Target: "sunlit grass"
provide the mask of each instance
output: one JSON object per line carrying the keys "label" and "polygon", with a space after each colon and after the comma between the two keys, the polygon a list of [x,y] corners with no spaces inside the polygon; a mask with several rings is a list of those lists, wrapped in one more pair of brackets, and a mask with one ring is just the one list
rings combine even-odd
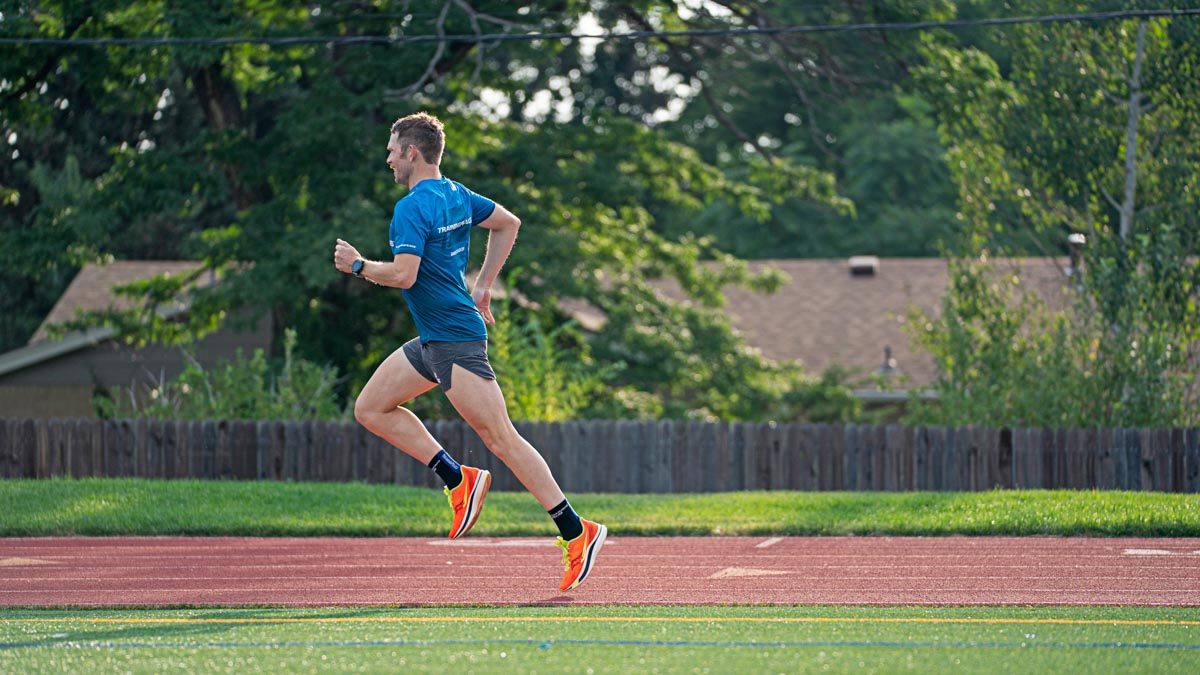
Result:
{"label": "sunlit grass", "polygon": [[[669,495],[623,494],[570,494],[577,511],[626,535],[871,535],[1036,535],[1200,536],[1200,495],[1135,492],[1058,490],[1054,491],[993,491],[977,493],[831,493],[786,491]],[[449,510],[440,490],[356,483],[317,483],[147,480],[141,479],[0,480],[0,536],[86,535],[444,536]],[[474,534],[486,536],[553,535],[553,525],[535,499],[526,492],[493,492]]]}

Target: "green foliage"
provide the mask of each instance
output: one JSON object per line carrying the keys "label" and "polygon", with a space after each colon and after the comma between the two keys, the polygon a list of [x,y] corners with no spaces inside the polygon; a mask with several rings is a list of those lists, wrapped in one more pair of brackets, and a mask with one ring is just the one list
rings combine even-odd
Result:
{"label": "green foliage", "polygon": [[347,420],[351,418],[350,409],[341,403],[337,388],[338,378],[336,368],[320,366],[295,356],[296,332],[288,328],[285,332],[283,361],[276,373],[260,348],[251,358],[244,358],[240,352],[234,362],[222,362],[207,371],[189,352],[183,351],[189,362],[179,376],[171,380],[163,379],[95,398],[94,403],[100,418],[178,419],[183,420]]}
{"label": "green foliage", "polygon": [[[179,45],[153,49],[14,46],[0,65],[4,101],[3,136],[15,133],[20,156],[0,167],[6,218],[0,225],[3,345],[16,345],[29,335],[80,264],[112,258],[196,259],[225,274],[219,287],[192,292],[186,320],[160,321],[163,284],[139,289],[149,300],[130,312],[92,314],[82,320],[110,325],[131,342],[186,342],[234,318],[269,314],[308,337],[297,349],[308,359],[335,363],[347,373],[350,394],[414,327],[396,294],[366,287],[333,272],[328,253],[335,237],[349,239],[371,258],[388,259],[384,231],[397,191],[380,161],[389,120],[425,108],[448,123],[446,173],[505,203],[527,223],[511,264],[527,271],[513,288],[551,311],[539,316],[549,334],[570,318],[559,306],[586,301],[615,319],[589,342],[597,373],[612,368],[609,395],[593,395],[582,414],[755,417],[774,376],[763,359],[731,335],[716,298],[722,283],[756,283],[723,250],[755,255],[828,250],[779,247],[816,231],[797,213],[820,211],[837,222],[820,236],[856,247],[882,231],[868,226],[858,238],[844,236],[855,207],[836,188],[843,171],[823,135],[866,139],[847,176],[870,168],[869,151],[894,136],[915,140],[894,155],[900,165],[915,157],[936,174],[940,153],[917,107],[895,104],[886,76],[904,71],[899,58],[880,63],[877,40],[837,36],[820,46],[796,39],[736,38],[722,51],[693,40],[606,42],[595,50],[577,40],[479,46],[455,42],[431,53],[427,45]],[[4,16],[6,34],[40,36],[362,35],[402,30],[405,35],[575,29],[588,13],[606,27],[642,21],[676,27],[742,26],[751,16],[651,1],[601,6],[571,2],[550,13],[528,2],[449,3],[444,14],[389,1],[354,9],[282,0],[196,5],[186,3],[38,0]],[[907,197],[938,194],[896,184],[895,177],[925,173],[885,170],[853,180],[861,212],[883,224],[916,220],[921,226],[895,239],[920,240],[945,220],[921,215],[941,202]],[[851,7],[801,8],[754,2],[758,18],[776,23],[833,22],[862,18]],[[675,278],[699,306],[688,310],[666,305],[649,289],[648,279]],[[917,10],[889,1],[872,11],[909,20],[945,14],[945,2]],[[906,195],[886,213],[874,209],[882,182]],[[872,137],[876,123],[900,118],[927,130],[910,135],[904,124]],[[773,157],[747,152],[739,134],[763,141]],[[700,258],[721,260],[725,268],[712,274],[695,269]],[[841,85],[866,73],[874,82],[859,93]],[[745,232],[771,233],[744,249]],[[864,115],[847,114],[876,99],[884,101]],[[800,72],[804,59],[820,61],[815,72]],[[550,113],[529,104],[546,96]],[[478,264],[483,248],[477,239],[471,262]],[[830,47],[847,55],[827,61]]]}
{"label": "green foliage", "polygon": [[585,417],[584,412],[595,399],[606,395],[605,382],[615,375],[616,365],[602,366],[594,361],[583,335],[570,322],[547,330],[536,315],[528,314],[523,320],[501,308],[509,320],[499,321],[489,329],[489,356],[498,378],[502,381],[510,417],[515,420],[560,421]]}
{"label": "green foliage", "polygon": [[1072,324],[1069,313],[1052,311],[1041,297],[1022,288],[1020,270],[997,270],[985,259],[950,259],[947,295],[943,298],[940,315],[935,318],[913,308],[909,323],[916,341],[933,355],[938,371],[933,387],[940,397],[937,403],[924,402],[915,391],[910,400],[906,422],[913,424],[963,425],[974,424],[1046,427],[1066,427],[1104,424],[1097,408],[1102,404],[1095,364],[1096,355],[1088,343],[1089,336]]}
{"label": "green foliage", "polygon": [[[924,42],[927,62],[917,74],[939,112],[939,128],[960,193],[959,219],[967,226],[950,265],[950,289],[939,318],[914,314],[915,338],[932,353],[939,368],[939,407],[915,405],[911,421],[1066,426],[1186,426],[1200,422],[1200,399],[1195,372],[1200,344],[1200,261],[1200,233],[1194,177],[1200,168],[1194,148],[1200,123],[1196,107],[1195,20],[1129,21],[1014,28],[1009,36],[1011,71],[1005,74],[987,54],[971,48],[955,48],[931,37]],[[1031,248],[1043,252],[1061,251],[1069,230],[1087,234],[1081,268],[1061,282],[1071,287],[1064,309],[1054,309],[986,262],[998,255]],[[1025,9],[1036,14],[1048,7],[1031,1]]]}

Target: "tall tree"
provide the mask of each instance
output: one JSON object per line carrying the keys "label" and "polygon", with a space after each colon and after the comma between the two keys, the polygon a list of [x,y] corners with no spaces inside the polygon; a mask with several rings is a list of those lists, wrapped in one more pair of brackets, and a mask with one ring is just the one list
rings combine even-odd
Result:
{"label": "tall tree", "polygon": [[[617,106],[600,105],[556,118],[553,91],[578,89],[567,65],[588,59],[579,41],[446,39],[432,42],[304,42],[270,45],[203,41],[145,46],[6,46],[2,69],[5,136],[16,139],[14,162],[0,167],[0,182],[10,205],[0,232],[6,286],[23,316],[37,316],[53,295],[29,297],[35,282],[56,290],[81,263],[113,257],[184,257],[198,259],[225,275],[224,283],[195,294],[188,328],[196,335],[245,311],[272,314],[276,326],[299,330],[299,356],[336,364],[358,381],[414,328],[397,294],[378,291],[333,271],[330,258],[335,237],[350,239],[371,257],[387,257],[384,232],[397,192],[382,164],[389,123],[402,114],[428,108],[444,119],[450,132],[444,171],[509,205],[527,224],[511,262],[513,290],[559,322],[561,300],[587,301],[611,317],[596,339],[594,354],[605,363],[623,366],[620,383],[667,401],[666,414],[752,416],[799,381],[750,352],[715,308],[720,284],[750,281],[744,268],[702,237],[664,233],[664,217],[694,218],[719,194],[746,213],[768,213],[777,177],[730,173]],[[499,2],[494,0],[390,1],[318,4],[296,0],[133,1],[24,0],[3,11],[4,34],[50,37],[112,37],[333,36],[484,37],[519,31],[565,31],[580,25],[588,3]],[[652,291],[648,278],[674,276],[698,304],[677,306]],[[151,325],[121,324],[147,337],[174,335],[145,313]],[[835,204],[832,190],[790,192]],[[727,263],[714,272],[693,264],[703,256]],[[31,327],[28,321],[7,333],[8,346]],[[481,238],[471,252],[476,263],[484,252]],[[803,169],[803,175],[828,182],[820,172]]]}
{"label": "tall tree", "polygon": [[[1200,223],[1196,215],[1197,131],[1197,22],[1192,19],[1017,26],[1010,33],[1012,68],[1006,79],[987,54],[929,43],[930,64],[922,73],[939,110],[942,131],[960,187],[961,215],[971,234],[958,253],[977,261],[1026,241],[1049,253],[1064,253],[1067,232],[1086,234],[1082,266],[1063,270],[1074,299],[1070,309],[1055,316],[1046,306],[1008,302],[983,265],[962,260],[953,267],[951,290],[940,319],[919,322],[928,328],[920,336],[942,365],[938,390],[948,402],[936,416],[1000,423],[1139,425],[1195,424],[1200,395],[1194,374],[1200,326],[1197,298],[1200,287]],[[1027,406],[1042,393],[1046,372],[1056,372],[1055,397]],[[1040,2],[1018,8],[1031,14],[1046,9]]]}

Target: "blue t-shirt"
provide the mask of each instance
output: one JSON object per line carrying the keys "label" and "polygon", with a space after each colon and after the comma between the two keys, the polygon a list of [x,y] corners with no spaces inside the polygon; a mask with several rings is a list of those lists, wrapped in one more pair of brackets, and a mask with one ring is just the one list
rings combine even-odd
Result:
{"label": "blue t-shirt", "polygon": [[404,253],[422,257],[415,283],[402,292],[417,326],[421,342],[437,341],[460,342],[487,339],[486,328],[468,290],[465,275],[469,254],[469,239],[472,226],[488,218],[494,212],[495,202],[474,193],[458,182],[443,177],[421,181],[396,203],[389,233],[390,246],[394,255]]}

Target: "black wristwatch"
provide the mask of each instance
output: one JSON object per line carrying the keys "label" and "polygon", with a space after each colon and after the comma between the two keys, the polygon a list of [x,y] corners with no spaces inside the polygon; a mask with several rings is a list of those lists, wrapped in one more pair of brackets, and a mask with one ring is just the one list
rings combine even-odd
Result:
{"label": "black wristwatch", "polygon": [[360,258],[354,261],[351,266],[351,273],[357,277],[362,278],[362,272],[364,265],[364,260]]}

